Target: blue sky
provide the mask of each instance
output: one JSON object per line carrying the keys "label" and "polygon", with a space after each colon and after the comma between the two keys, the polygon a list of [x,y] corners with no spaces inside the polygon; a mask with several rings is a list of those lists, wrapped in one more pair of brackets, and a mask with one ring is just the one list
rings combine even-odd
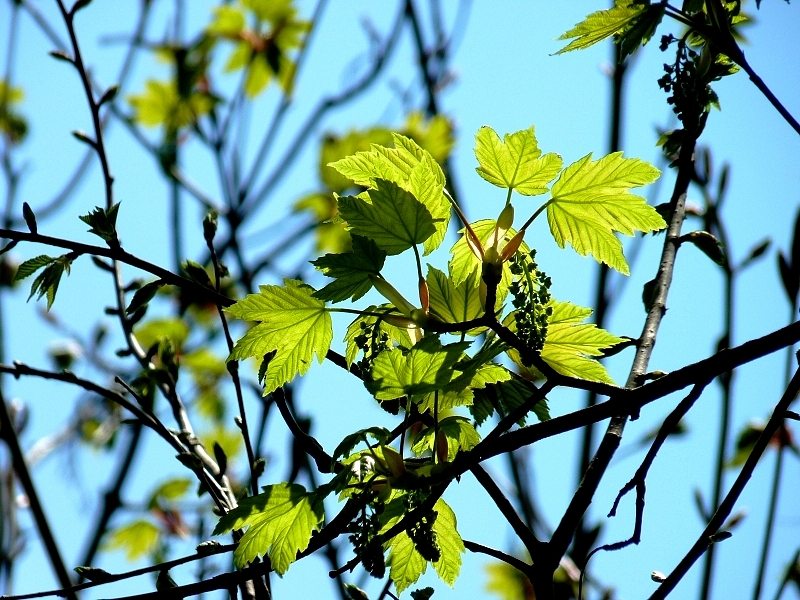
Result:
{"label": "blue sky", "polygon": [[[565,2],[472,2],[452,60],[454,82],[441,96],[442,110],[456,122],[455,173],[467,213],[474,219],[496,216],[506,196],[475,175],[474,134],[482,124],[503,133],[534,126],[542,150],[561,153],[566,165],[593,151],[597,157],[607,151],[610,45],[604,43],[585,51],[553,56],[562,44],[554,39],[602,4],[586,1]],[[788,307],[779,282],[774,249],[788,247],[798,203],[800,139],[742,72],[715,85],[723,110],[712,112],[701,143],[711,146],[715,165],[731,163],[730,192],[723,212],[732,242],[728,251],[739,260],[766,237],[774,242],[766,257],[743,274],[737,282],[734,345],[788,324]],[[703,528],[692,501],[695,487],[709,498],[719,405],[718,386],[711,385],[688,418],[689,435],[666,445],[650,473],[643,543],[620,553],[596,555],[591,566],[601,581],[615,586],[621,598],[643,597],[652,591],[651,570],[669,572]],[[31,121],[31,134],[17,159],[27,164],[20,197],[36,209],[47,201],[69,175],[84,151],[69,131],[92,128],[78,80],[68,67],[46,55],[53,47],[23,13],[13,81],[27,93],[22,109]],[[359,24],[366,17],[385,36],[396,13],[396,3],[353,2],[328,4],[297,83],[296,98],[269,162],[273,166],[320,96],[339,91],[363,68],[368,41]],[[723,323],[721,271],[693,247],[681,250],[668,310],[650,366],[666,372],[712,354]],[[153,262],[171,265],[166,229],[167,191],[155,164],[117,123],[109,133],[109,154],[121,207],[119,228],[126,249]],[[67,456],[50,457],[34,472],[68,564],[74,565],[101,490],[116,464],[109,455],[77,448]],[[800,116],[800,13],[795,5],[765,0],[757,13],[752,2],[745,5],[756,21],[746,31],[748,61],[792,113]],[[654,40],[636,57],[630,72],[622,146],[627,155],[653,162],[665,171],[659,192],[644,190],[653,204],[666,201],[675,175],[664,168],[655,145],[656,128],[672,124],[664,95],[655,83],[667,58]],[[315,435],[330,451],[346,433],[365,425],[395,425],[344,372],[329,364],[315,365],[300,386],[299,406],[315,416]],[[731,540],[719,546],[715,598],[738,597],[752,585],[774,454],[764,459],[737,506],[750,512]],[[412,106],[422,103],[413,63],[412,40],[407,30],[387,71],[369,93],[327,117],[317,134],[377,124],[401,125],[403,109],[394,88],[412,88]],[[99,81],[113,84],[123,47],[102,37],[130,31],[137,3],[96,0],[77,20],[85,58]],[[552,524],[556,522],[574,490],[577,434],[541,442],[530,451],[538,504]],[[533,227],[526,241],[537,248],[539,265],[553,278],[555,297],[588,306],[592,303],[595,262],[554,244],[543,220]],[[783,353],[742,368],[736,378],[732,421],[734,433],[752,418],[766,418],[783,390]],[[61,335],[43,322],[23,288],[4,298],[7,358],[45,366],[47,343]],[[62,283],[54,313],[74,330],[87,332],[112,297],[108,284],[87,261],[76,263],[70,278]],[[494,506],[472,479],[466,476],[445,495],[458,516],[463,537],[510,551],[512,537]],[[6,395],[23,399],[32,413],[23,441],[27,447],[65,424],[77,394],[54,383],[6,380]],[[256,253],[272,240],[257,231],[287,214],[293,202],[318,186],[317,145],[312,139],[303,149],[251,231],[249,251]],[[627,450],[664,418],[681,397],[676,395],[648,407],[626,432],[626,440],[591,508],[593,519],[605,516],[617,491],[637,468],[643,454]],[[769,598],[800,537],[798,460],[788,458],[770,569],[764,581]],[[640,297],[642,285],[654,276],[662,238],[649,236],[607,326],[614,334],[638,337],[644,318]],[[69,207],[42,227],[43,232],[92,243],[77,217],[104,201],[96,164]],[[147,455],[138,464],[125,496],[134,501],[164,477],[181,472],[162,443],[148,436]],[[36,591],[53,584],[30,521],[21,513],[31,537],[18,567],[15,592]],[[276,586],[278,598],[306,597],[311,586],[329,586],[325,564],[315,558],[296,564]],[[485,557],[467,554],[455,592],[427,574],[420,583],[436,587],[436,599],[483,595]],[[185,171],[214,198],[222,197],[210,158],[195,142],[187,144]],[[251,156],[278,100],[274,88],[251,107]],[[281,424],[274,421],[268,435],[274,441],[267,481],[278,482],[286,471],[280,455],[286,435]],[[629,536],[634,508],[631,498],[605,528],[605,543]],[[140,92],[146,77],[165,77],[165,67],[143,55],[126,93]],[[212,3],[192,0],[185,30],[194,32],[208,21]],[[582,405],[583,396],[564,392],[550,397],[552,414],[563,414]],[[186,229],[190,254],[203,248],[198,226],[202,212],[189,202],[187,216],[198,228]],[[148,38],[160,39],[173,3],[159,0]],[[396,286],[413,291],[414,279],[401,258],[389,264],[397,274]],[[616,381],[624,381],[632,356],[624,352],[607,363]],[[104,590],[99,596],[146,591],[152,583],[144,579]],[[675,593],[677,598],[695,594],[701,568],[695,567]],[[5,60],[9,2],[0,6],[2,64]],[[120,554],[103,554],[96,565],[113,570],[124,568]],[[501,483],[509,481],[503,461],[488,464]],[[14,255],[23,260],[46,250],[20,245]],[[444,248],[428,258],[433,265],[443,269],[448,257]],[[443,2],[449,30],[460,4]],[[38,3],[51,22],[58,23],[54,3]],[[302,247],[286,263],[295,265],[310,248]],[[313,2],[300,2],[301,14],[311,15]],[[176,580],[188,582],[189,572],[175,571]],[[699,194],[691,190],[688,200],[700,204]],[[517,201],[518,215],[523,213],[524,198]],[[341,340],[343,320],[334,335]]]}

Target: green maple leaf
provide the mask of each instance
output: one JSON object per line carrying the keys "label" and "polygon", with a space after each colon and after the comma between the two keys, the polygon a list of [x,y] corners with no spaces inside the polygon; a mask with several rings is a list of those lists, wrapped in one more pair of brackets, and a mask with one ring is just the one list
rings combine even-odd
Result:
{"label": "green maple leaf", "polygon": [[[483,362],[485,360],[491,360],[493,356],[483,355],[483,349],[474,358],[467,361],[462,361],[455,365],[453,379],[438,392],[438,407],[439,411],[447,410],[459,406],[468,406],[473,404],[474,398],[474,390],[484,389],[487,385],[508,380],[511,376],[510,372],[504,367],[495,363]],[[418,400],[419,409],[422,413],[426,410],[433,412],[437,401],[435,393],[428,393]]]}
{"label": "green maple leaf", "polygon": [[457,530],[457,522],[455,512],[440,498],[433,508],[439,513],[433,527],[437,537],[437,542],[441,551],[441,559],[433,563],[434,568],[441,579],[452,587],[459,574],[462,562],[462,555],[466,550],[462,539]]}
{"label": "green maple leaf", "polygon": [[[439,499],[433,507],[438,514],[433,527],[442,556],[433,565],[439,577],[449,585],[453,585],[459,573],[462,562],[461,554],[465,552],[463,541],[457,530],[456,515],[443,499]],[[386,564],[390,566],[390,578],[395,582],[396,590],[398,594],[416,582],[427,569],[427,562],[414,547],[413,542],[406,532],[402,532],[384,544],[384,548],[390,552]],[[401,496],[397,496],[386,505],[381,533],[386,531],[397,523],[405,514]]]}
{"label": "green maple leaf", "polygon": [[[448,448],[447,462],[453,461],[460,450],[468,451],[475,447],[481,439],[474,427],[466,417],[459,416],[445,417],[439,422],[438,431],[446,437]],[[428,427],[417,436],[412,446],[412,451],[418,455],[426,451],[435,452],[435,434],[438,428]]]}
{"label": "green maple leaf", "polygon": [[603,350],[623,341],[622,339],[592,324],[582,322],[593,313],[592,309],[579,307],[566,302],[552,301],[553,313],[548,322],[547,336],[541,356],[551,367],[561,374],[599,382],[614,383],[603,365],[590,357],[601,356]]}
{"label": "green maple leaf", "polygon": [[[478,285],[474,280],[477,276],[477,272],[473,271],[467,278],[458,285],[454,284],[452,279],[436,268],[428,265],[428,273],[426,280],[429,289],[430,305],[430,310],[445,322],[452,323],[465,322],[479,317],[483,314]],[[481,328],[467,333],[475,335],[484,330]]]}
{"label": "green maple leaf", "polygon": [[335,449],[332,458],[335,461],[340,458],[347,459],[355,446],[362,442],[368,442],[368,437],[373,438],[378,445],[383,445],[391,436],[391,432],[385,428],[381,427],[369,427],[371,428],[362,429],[346,436]]}
{"label": "green maple leaf", "polygon": [[441,168],[431,155],[412,140],[394,132],[392,136],[395,148],[389,148],[374,143],[371,151],[358,153],[328,164],[334,169],[357,185],[374,189],[378,180],[390,181],[410,193],[426,207],[432,217],[435,230],[424,242],[425,255],[436,249],[442,242],[446,233],[450,216],[450,205],[443,193],[445,178]]}
{"label": "green maple leaf", "polygon": [[622,32],[631,26],[641,14],[647,11],[649,2],[645,3],[638,0],[616,0],[615,6],[609,9],[595,12],[587,16],[585,20],[579,23],[575,27],[561,35],[558,39],[563,40],[573,39],[570,43],[555,54],[559,54],[574,50],[586,48],[611,36]]}
{"label": "green maple leaf", "polygon": [[238,360],[254,357],[260,360],[266,354],[275,351],[275,355],[269,363],[265,375],[265,395],[291,380],[298,374],[302,375],[307,372],[315,353],[320,364],[324,359],[332,341],[332,323],[324,302],[313,297],[315,289],[297,280],[285,279],[285,286],[260,286],[260,294],[251,294],[225,310],[238,319],[261,322],[246,333],[236,344],[229,358]]}
{"label": "green maple leaf", "polygon": [[547,217],[551,232],[558,245],[563,248],[568,241],[578,253],[584,256],[590,252],[598,262],[602,262],[624,274],[629,274],[629,269],[622,250],[622,245],[613,232],[618,232],[631,236],[636,231],[648,232],[664,228],[666,224],[654,208],[648,205],[644,198],[628,193],[629,189],[651,183],[659,177],[661,171],[640,159],[625,159],[620,152],[615,152],[593,162],[589,154],[566,168],[551,188],[552,199],[547,203]]}
{"label": "green maple leaf", "polygon": [[411,194],[391,181],[379,179],[375,181],[375,189],[371,189],[366,192],[366,197],[338,197],[338,208],[341,218],[346,221],[351,232],[371,239],[389,255],[397,255],[417,244],[422,243],[436,232],[429,210]]}
{"label": "green maple leaf", "polygon": [[496,186],[513,190],[524,195],[536,195],[545,193],[548,189],[547,184],[561,171],[562,161],[560,156],[554,153],[549,153],[543,156],[538,146],[533,127],[510,134],[506,134],[503,142],[491,127],[482,126],[476,136],[475,154],[480,165],[476,170],[481,177]]}
{"label": "green maple leaf", "polygon": [[234,554],[234,562],[239,569],[259,556],[269,555],[273,569],[282,576],[296,559],[296,555],[308,547],[312,532],[321,529],[324,515],[322,503],[316,494],[307,492],[302,485],[283,483],[264,487],[264,493],[241,500],[239,506],[220,518],[212,535],[219,535],[232,530],[247,528]]}
{"label": "green maple leaf", "polygon": [[[494,413],[496,407],[501,407],[506,415],[529,399],[536,390],[532,383],[515,375],[498,382],[490,382],[484,388],[476,390],[473,405],[469,407],[471,414],[479,426],[490,416]],[[542,399],[533,406],[532,411],[540,421],[550,420],[549,408],[546,400]],[[517,424],[524,425],[526,420],[524,415]]]}
{"label": "green maple leaf", "polygon": [[373,363],[372,375],[373,381],[366,383],[368,390],[379,400],[389,400],[402,397],[423,394],[441,389],[451,381],[453,374],[453,366],[461,357],[464,350],[469,346],[471,342],[462,342],[442,346],[437,336],[430,336],[425,338],[405,353],[398,349],[383,352],[376,357]]}
{"label": "green maple leaf", "polygon": [[350,298],[354,301],[359,299],[373,287],[369,276],[378,274],[383,266],[386,255],[372,240],[356,235],[352,235],[352,252],[337,254],[328,254],[311,262],[315,267],[329,277],[337,279],[312,295],[318,299],[338,302]]}
{"label": "green maple leaf", "polygon": [[390,579],[394,582],[397,594],[401,594],[406,588],[415,583],[427,569],[427,562],[414,547],[414,543],[406,532],[401,532],[386,543],[385,547],[390,551],[386,563],[390,568]]}

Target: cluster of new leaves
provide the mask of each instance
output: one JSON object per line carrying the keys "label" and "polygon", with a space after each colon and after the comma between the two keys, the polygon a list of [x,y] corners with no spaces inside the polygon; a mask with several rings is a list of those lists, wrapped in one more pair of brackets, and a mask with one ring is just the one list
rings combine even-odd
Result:
{"label": "cluster of new leaves", "polygon": [[226,3],[213,9],[213,17],[203,34],[187,45],[179,45],[166,41],[155,48],[156,55],[173,69],[168,80],[147,79],[143,93],[130,95],[128,100],[134,110],[134,119],[146,126],[164,126],[165,141],[174,141],[178,131],[196,124],[201,117],[208,115],[221,100],[213,91],[211,80],[211,67],[215,49],[219,44],[234,46],[223,68],[226,73],[243,72],[242,89],[248,97],[253,98],[262,92],[272,80],[278,81],[284,93],[291,93],[295,70],[295,53],[303,45],[311,24],[299,18],[293,0],[241,0],[236,3]]}
{"label": "cluster of new leaves", "polygon": [[[543,375],[531,363],[541,359],[558,374],[611,383],[611,377],[594,357],[623,340],[584,321],[592,311],[549,298],[550,280],[538,268],[523,237],[534,218],[545,211],[554,239],[627,274],[628,268],[616,232],[654,231],[666,225],[657,212],[629,190],[655,181],[660,172],[649,164],[614,153],[595,161],[587,156],[564,168],[559,154],[542,154],[532,128],[501,137],[485,126],[476,137],[477,172],[484,180],[506,190],[505,205],[498,218],[464,223],[446,272],[429,265],[424,275],[420,247],[429,255],[443,243],[452,210],[462,213],[448,193],[442,168],[431,154],[407,136],[391,134],[391,146],[376,144],[330,163],[337,176],[347,179],[338,189],[356,191],[351,195],[336,195],[335,226],[350,232],[351,249],[325,255],[311,262],[331,281],[318,290],[300,281],[286,280],[283,286],[267,285],[227,309],[230,315],[256,324],[237,342],[229,359],[261,360],[265,395],[306,372],[315,358],[322,361],[332,349],[332,312],[357,314],[345,335],[347,366],[357,365],[366,389],[376,401],[404,419],[414,458],[405,458],[405,433],[397,449],[387,428],[374,427],[347,435],[334,453],[332,471],[339,472],[331,482],[311,494],[295,484],[268,485],[264,494],[251,498],[221,520],[216,533],[248,527],[235,556],[239,565],[267,553],[279,574],[304,550],[322,521],[322,498],[335,491],[351,508],[350,536],[357,555],[375,575],[383,572],[383,551],[398,592],[415,582],[430,562],[442,579],[452,584],[458,574],[463,546],[452,510],[440,499],[433,505],[425,504],[432,491],[423,481],[481,443],[479,428],[496,410],[505,415],[524,404],[541,420],[549,418],[546,401],[534,401],[536,389],[529,380]],[[383,274],[387,258],[412,250],[416,263],[419,303],[410,302]],[[518,230],[514,228],[514,191],[525,198],[550,193]],[[354,302],[375,291],[388,302],[363,309],[332,307],[329,303]],[[500,358],[504,353],[525,375],[513,373]],[[402,532],[384,535],[409,513]],[[514,306],[503,304],[510,290]]]}
{"label": "cluster of new leaves", "polygon": [[28,125],[26,119],[17,111],[17,105],[22,102],[24,95],[23,90],[17,87],[9,86],[5,80],[0,79],[0,132],[10,145],[20,144],[28,133]]}

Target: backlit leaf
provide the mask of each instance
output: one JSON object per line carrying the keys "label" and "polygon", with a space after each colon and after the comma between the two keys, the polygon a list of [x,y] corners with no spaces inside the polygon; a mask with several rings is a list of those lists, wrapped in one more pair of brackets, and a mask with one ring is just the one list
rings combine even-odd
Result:
{"label": "backlit leaf", "polygon": [[553,153],[542,156],[536,140],[533,127],[510,134],[506,134],[503,142],[491,127],[482,126],[476,136],[475,153],[480,165],[476,170],[483,179],[499,187],[515,190],[522,195],[536,195],[545,193],[548,189],[547,184],[560,172],[562,165],[561,157]]}
{"label": "backlit leaf", "polygon": [[578,253],[584,256],[590,252],[598,261],[629,275],[629,269],[622,250],[622,246],[614,232],[619,232],[631,236],[636,231],[648,232],[664,228],[666,224],[654,208],[648,205],[644,198],[628,193],[629,189],[651,183],[658,178],[660,171],[651,165],[638,159],[625,159],[620,152],[615,152],[593,162],[589,154],[566,168],[551,189],[552,198],[547,205],[547,216],[551,232],[558,245],[563,248],[568,241]]}
{"label": "backlit leaf", "polygon": [[353,234],[352,238],[353,252],[337,254],[328,254],[311,262],[316,268],[335,280],[313,294],[314,298],[336,302],[350,298],[354,301],[359,299],[373,287],[369,276],[378,274],[383,267],[386,253],[378,248],[372,240]]}
{"label": "backlit leaf", "polygon": [[636,20],[638,16],[647,10],[647,5],[634,0],[616,0],[615,6],[610,9],[598,11],[591,14],[584,20],[558,38],[560,40],[573,39],[569,44],[556,53],[559,54],[573,50],[586,48],[594,44],[622,31]]}
{"label": "backlit leaf", "polygon": [[603,365],[591,357],[601,356],[603,350],[623,341],[622,339],[589,323],[581,322],[591,314],[591,309],[582,308],[566,302],[557,302],[552,302],[553,312],[548,324],[547,336],[541,356],[551,367],[561,374],[599,382],[614,383]]}
{"label": "backlit leaf", "polygon": [[367,190],[369,201],[361,197],[339,197],[338,207],[341,218],[346,221],[352,233],[366,237],[372,240],[389,255],[399,254],[413,246],[422,243],[436,232],[429,210],[411,194],[392,182],[379,179],[375,181],[375,189]]}
{"label": "backlit leaf", "polygon": [[[460,416],[453,416],[442,419],[438,424],[438,433],[446,437],[448,448],[448,461],[453,461],[459,450],[472,450],[480,441],[480,436],[467,418]],[[435,436],[437,428],[428,427],[417,436],[412,447],[412,451],[419,455],[426,451],[435,451]]]}
{"label": "backlit leaf", "polygon": [[456,515],[443,499],[439,499],[434,507],[438,514],[433,529],[437,536],[437,542],[441,551],[441,559],[433,563],[434,568],[441,579],[452,587],[459,574],[462,561],[461,555],[466,551],[463,541],[457,530],[457,524]]}
{"label": "backlit leaf", "polygon": [[[468,321],[480,317],[483,313],[478,286],[474,279],[478,277],[477,272],[473,272],[463,281],[459,285],[455,285],[452,279],[439,270],[429,265],[428,270],[427,281],[430,297],[430,311],[447,323],[454,323]],[[475,335],[481,331],[476,330],[468,333]]]}
{"label": "backlit leaf", "polygon": [[470,345],[469,341],[442,346],[437,336],[430,336],[413,346],[407,354],[397,349],[384,352],[377,356],[373,364],[372,377],[374,381],[366,383],[368,390],[379,400],[386,400],[428,393],[442,388],[449,383],[453,375],[453,365],[461,358],[462,352]]}
{"label": "backlit leaf", "polygon": [[[361,350],[356,343],[355,339],[363,333],[362,323],[368,326],[372,326],[379,318],[371,315],[361,315],[354,320],[348,327],[344,340],[346,343],[346,351],[345,355],[348,365],[352,365]],[[409,349],[412,345],[411,340],[407,329],[400,327],[393,326],[382,319],[378,327],[380,331],[388,335],[388,342],[393,345],[399,345]],[[365,312],[376,313],[388,313],[397,314],[396,309],[385,304],[380,306],[368,306]]]}
{"label": "backlit leaf", "polygon": [[238,319],[261,322],[246,333],[236,344],[229,359],[262,358],[265,354],[275,351],[275,355],[269,363],[265,378],[265,395],[291,380],[298,374],[302,375],[307,372],[315,353],[320,363],[324,360],[332,340],[332,323],[324,302],[313,297],[314,289],[300,281],[285,279],[285,286],[260,286],[260,293],[249,295],[225,310]]}
{"label": "backlit leaf", "polygon": [[159,540],[160,533],[158,527],[149,521],[143,520],[137,520],[111,531],[103,545],[105,549],[113,550],[118,549],[125,550],[127,561],[134,561],[155,551]]}
{"label": "backlit leaf", "polygon": [[257,557],[268,555],[275,571],[281,576],[286,572],[298,553],[308,547],[312,532],[319,530],[324,519],[323,507],[315,494],[306,492],[305,487],[295,484],[282,483],[264,487],[264,493],[241,500],[238,507],[221,517],[212,534],[219,535],[235,529],[247,528],[234,554],[234,563],[240,568]]}

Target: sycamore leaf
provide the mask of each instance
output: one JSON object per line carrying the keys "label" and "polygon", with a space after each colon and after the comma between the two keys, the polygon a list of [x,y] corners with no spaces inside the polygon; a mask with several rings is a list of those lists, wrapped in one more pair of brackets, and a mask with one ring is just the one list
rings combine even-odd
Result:
{"label": "sycamore leaf", "polygon": [[415,548],[413,542],[405,531],[395,536],[383,546],[389,550],[389,554],[386,563],[390,568],[389,576],[394,583],[398,595],[411,585],[415,583],[427,569],[427,562]]}
{"label": "sycamore leaf", "polygon": [[376,357],[373,363],[372,375],[373,381],[366,383],[367,389],[379,400],[390,400],[401,397],[425,394],[442,388],[449,383],[453,375],[453,366],[461,357],[464,350],[469,346],[471,342],[462,342],[442,346],[437,336],[428,336],[415,345],[405,354],[398,349],[383,352]]}
{"label": "sycamore leaf", "polygon": [[[466,365],[462,362],[456,364],[454,377],[438,394],[438,407],[439,411],[447,410],[459,406],[468,406],[474,403],[474,390],[483,389],[489,384],[507,380],[512,376],[506,367],[492,363],[485,363],[480,360],[471,359]],[[437,401],[435,393],[427,393],[418,402],[419,412],[429,411],[433,412]],[[482,353],[477,353],[476,358]]]}
{"label": "sycamore leaf", "polygon": [[[447,323],[455,323],[468,321],[479,317],[483,314],[478,285],[474,280],[479,275],[474,270],[467,278],[458,285],[454,284],[452,279],[436,268],[428,265],[428,274],[426,279],[430,296],[430,310],[437,316]],[[483,328],[467,332],[472,335],[476,335],[481,332]]]}
{"label": "sycamore leaf", "polygon": [[436,249],[444,239],[450,219],[450,205],[443,193],[445,178],[441,168],[431,155],[412,140],[395,132],[391,135],[396,148],[390,148],[374,143],[370,152],[360,152],[328,164],[341,175],[360,186],[374,189],[378,180],[384,180],[392,182],[413,195],[429,211],[436,231],[424,241],[424,249],[426,255]]}
{"label": "sycamore leaf", "polygon": [[591,309],[579,307],[566,302],[552,302],[551,304],[553,311],[548,323],[547,335],[541,356],[551,367],[561,374],[599,382],[614,383],[603,365],[591,357],[601,356],[603,350],[623,341],[622,339],[592,324],[581,322],[591,314]]}
{"label": "sycamore leaf", "polygon": [[383,266],[386,255],[372,240],[356,235],[352,235],[352,252],[337,254],[328,254],[311,262],[315,267],[329,277],[337,279],[318,291],[314,292],[313,297],[334,302],[339,302],[349,298],[354,301],[359,299],[372,288],[372,282],[369,276],[378,274]]}
{"label": "sycamore leaf", "polygon": [[335,461],[340,458],[348,458],[355,446],[362,442],[368,442],[369,437],[373,438],[378,445],[384,445],[391,435],[390,431],[382,427],[372,427],[360,430],[346,436],[333,452],[332,459]]}
{"label": "sycamore leaf", "polygon": [[223,515],[214,530],[213,535],[219,535],[232,530],[247,528],[234,554],[234,562],[239,569],[259,556],[268,555],[275,571],[282,576],[296,559],[296,555],[308,547],[312,532],[320,530],[324,516],[322,504],[314,493],[307,493],[302,485],[282,483],[264,487],[264,493],[241,500],[238,507]]}
{"label": "sycamore leaf", "polygon": [[238,319],[261,322],[246,333],[236,344],[229,358],[238,360],[254,357],[260,360],[268,353],[275,351],[275,355],[269,362],[265,377],[265,395],[293,379],[296,374],[304,375],[308,370],[315,354],[320,363],[324,360],[332,340],[332,323],[324,302],[313,297],[313,288],[297,280],[285,279],[285,286],[260,286],[260,294],[251,294],[225,310]]}
{"label": "sycamore leaf", "polygon": [[589,154],[566,168],[552,187],[550,200],[547,205],[547,217],[551,232],[558,245],[563,248],[568,241],[578,253],[584,256],[589,252],[599,261],[627,275],[629,270],[621,244],[613,232],[619,232],[631,236],[636,230],[646,232],[663,229],[667,225],[656,210],[647,204],[644,198],[628,193],[629,189],[651,183],[659,177],[660,171],[652,165],[638,159],[625,159],[620,152],[615,152],[593,162]]}
{"label": "sycamore leaf", "polygon": [[[513,376],[504,381],[487,384],[484,389],[476,389],[474,402],[470,410],[478,425],[482,424],[497,408],[502,409],[502,414],[507,414],[528,400],[535,391],[535,387],[532,383],[517,376]],[[550,420],[549,408],[546,400],[542,399],[533,406],[532,411],[540,421]],[[524,425],[526,418],[524,415],[519,421],[518,425]]]}
{"label": "sycamore leaf", "polygon": [[438,515],[433,527],[441,553],[441,559],[432,563],[438,575],[447,584],[452,587],[459,574],[462,561],[461,555],[466,551],[463,541],[457,530],[457,522],[455,512],[440,498],[434,507]]}
{"label": "sycamore leaf", "polygon": [[616,41],[620,48],[620,54],[623,59],[637,50],[640,45],[645,45],[653,36],[665,13],[666,7],[665,3],[659,2],[658,3],[647,6],[645,10],[637,15],[621,32],[617,34]]}
{"label": "sycamore leaf", "polygon": [[155,551],[159,543],[160,533],[158,527],[149,521],[145,520],[137,520],[115,529],[109,533],[103,544],[104,548],[110,550],[125,550],[127,561],[134,561]]}
{"label": "sycamore leaf", "polygon": [[338,197],[338,207],[341,218],[346,221],[351,232],[371,239],[389,255],[399,254],[411,247],[425,241],[436,232],[431,214],[413,195],[392,182],[379,179],[375,181],[375,189],[371,189],[366,192],[370,202],[361,197]]}
{"label": "sycamore leaf", "polygon": [[[364,328],[373,326],[380,318],[370,315],[359,315],[348,327],[344,340],[346,344],[346,351],[345,356],[348,366],[352,365],[361,350],[355,339],[364,333]],[[387,343],[399,345],[409,349],[412,345],[408,329],[394,326],[382,319],[377,326],[377,331],[388,335]],[[378,306],[370,305],[364,312],[377,313],[398,314],[392,305],[385,304]]]}
{"label": "sycamore leaf", "polygon": [[[447,461],[452,462],[460,450],[468,451],[475,447],[481,440],[480,436],[467,418],[460,416],[453,416],[442,419],[438,426],[439,435],[445,436],[447,442],[448,452]],[[433,427],[428,427],[417,436],[411,450],[418,455],[426,451],[434,452],[436,444],[435,437],[437,429]]]}
{"label": "sycamore leaf", "polygon": [[547,184],[561,171],[562,159],[558,154],[550,153],[542,156],[535,137],[534,127],[505,135],[503,142],[491,127],[482,126],[476,136],[475,153],[480,165],[476,170],[481,177],[496,186],[513,190],[524,195],[536,195],[545,193],[548,189]]}
{"label": "sycamore leaf", "polygon": [[642,13],[647,10],[647,5],[633,0],[617,0],[613,8],[592,13],[584,20],[558,38],[560,40],[573,39],[569,44],[556,53],[559,54],[578,49],[586,48],[615,34],[620,32],[630,25]]}

